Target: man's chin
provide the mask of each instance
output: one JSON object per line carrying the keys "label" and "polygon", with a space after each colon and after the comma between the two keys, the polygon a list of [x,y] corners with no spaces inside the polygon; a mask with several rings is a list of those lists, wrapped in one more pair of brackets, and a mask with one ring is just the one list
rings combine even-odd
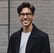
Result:
{"label": "man's chin", "polygon": [[30,25],[28,24],[23,24],[24,27],[28,27]]}

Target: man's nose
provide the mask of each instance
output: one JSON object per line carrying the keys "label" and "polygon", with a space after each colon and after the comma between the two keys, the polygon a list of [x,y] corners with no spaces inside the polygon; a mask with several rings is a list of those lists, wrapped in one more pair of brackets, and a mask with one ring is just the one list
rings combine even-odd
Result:
{"label": "man's nose", "polygon": [[27,17],[27,15],[24,15],[25,20]]}

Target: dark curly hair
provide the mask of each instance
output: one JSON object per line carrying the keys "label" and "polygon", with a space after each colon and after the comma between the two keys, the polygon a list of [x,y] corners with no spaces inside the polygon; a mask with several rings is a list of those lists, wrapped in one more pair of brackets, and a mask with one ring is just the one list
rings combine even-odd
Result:
{"label": "dark curly hair", "polygon": [[35,8],[34,6],[27,2],[23,2],[22,4],[17,7],[17,13],[20,14],[20,13],[22,10],[22,9],[27,7],[28,8],[31,10],[32,14],[34,14]]}

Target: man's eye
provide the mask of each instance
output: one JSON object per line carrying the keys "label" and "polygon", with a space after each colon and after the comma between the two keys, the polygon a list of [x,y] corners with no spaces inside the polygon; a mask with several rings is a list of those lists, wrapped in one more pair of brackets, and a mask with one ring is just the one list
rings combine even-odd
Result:
{"label": "man's eye", "polygon": [[32,15],[32,13],[28,13],[25,15]]}
{"label": "man's eye", "polygon": [[20,15],[24,16],[26,15],[29,16],[27,15],[32,15],[32,13],[21,13]]}
{"label": "man's eye", "polygon": [[26,15],[23,13],[19,14],[22,15]]}
{"label": "man's eye", "polygon": [[25,15],[23,12],[22,15]]}

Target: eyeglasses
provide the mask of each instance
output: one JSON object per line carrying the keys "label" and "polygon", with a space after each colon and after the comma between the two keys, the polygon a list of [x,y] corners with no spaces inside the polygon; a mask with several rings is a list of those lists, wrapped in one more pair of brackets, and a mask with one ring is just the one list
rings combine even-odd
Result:
{"label": "eyeglasses", "polygon": [[21,13],[18,15],[23,16],[27,15],[25,16],[31,16],[33,14],[31,13]]}

